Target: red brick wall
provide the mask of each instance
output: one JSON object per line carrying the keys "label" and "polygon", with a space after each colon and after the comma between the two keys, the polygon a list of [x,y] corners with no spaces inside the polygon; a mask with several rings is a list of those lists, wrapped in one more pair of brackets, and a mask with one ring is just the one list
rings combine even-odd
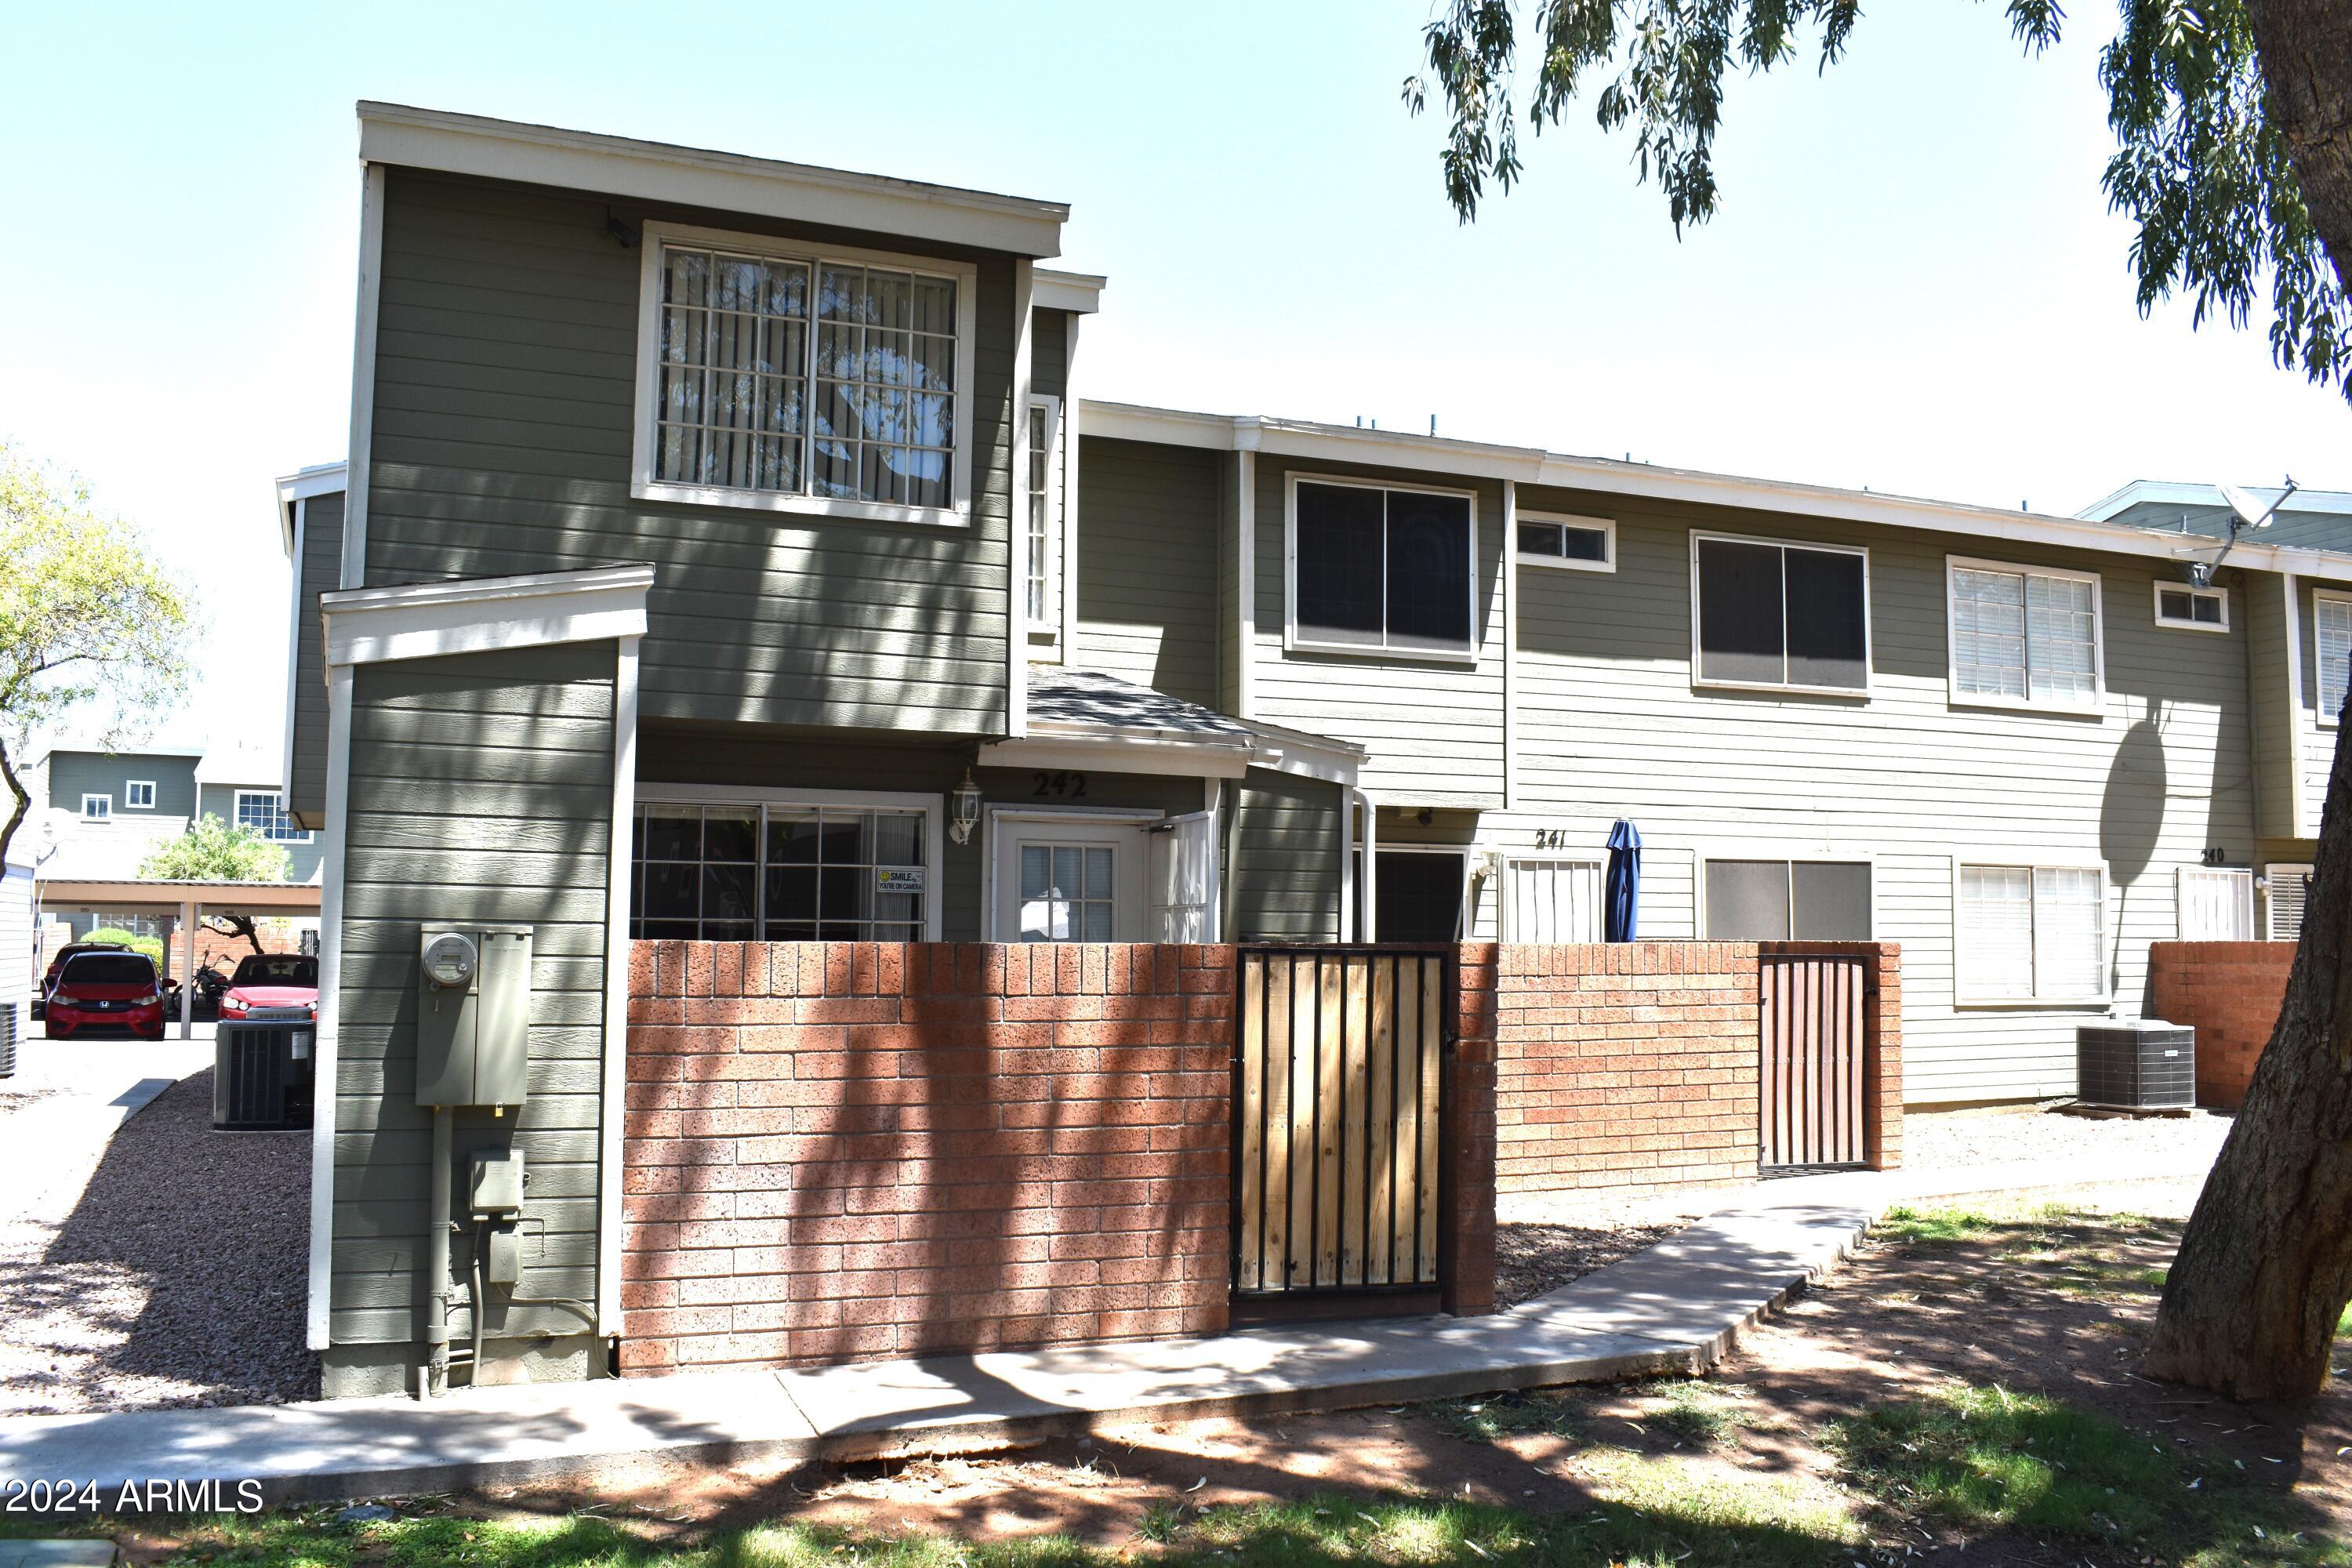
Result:
{"label": "red brick wall", "polygon": [[1902,1100],[1899,951],[1890,944],[1657,942],[1602,945],[1495,947],[1496,1183],[1503,1193],[1733,1184],[1756,1178],[1759,1154],[1759,952],[1855,953],[1865,962],[1865,1091],[1873,1107],[1866,1152],[1880,1169],[1900,1164]]}
{"label": "red brick wall", "polygon": [[624,1368],[633,1372],[746,1363],[796,1364],[1071,1342],[1221,1331],[1228,1316],[1230,1072],[1234,952],[1231,947],[635,943],[624,1164]]}
{"label": "red brick wall", "polygon": [[2195,1027],[2197,1102],[2209,1107],[2235,1109],[2242,1102],[2255,1063],[2275,1028],[2296,949],[2294,942],[2158,942],[2150,944],[2151,1013],[2154,1016]]}

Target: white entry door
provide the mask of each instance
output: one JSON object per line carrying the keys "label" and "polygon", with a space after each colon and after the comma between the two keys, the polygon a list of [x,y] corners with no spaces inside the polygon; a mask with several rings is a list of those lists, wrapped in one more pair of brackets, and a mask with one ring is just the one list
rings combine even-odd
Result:
{"label": "white entry door", "polygon": [[993,940],[1003,942],[1140,942],[1150,940],[1146,872],[1149,852],[1144,825],[1129,820],[1092,820],[1075,814],[1059,819],[999,820],[993,825],[995,839]]}

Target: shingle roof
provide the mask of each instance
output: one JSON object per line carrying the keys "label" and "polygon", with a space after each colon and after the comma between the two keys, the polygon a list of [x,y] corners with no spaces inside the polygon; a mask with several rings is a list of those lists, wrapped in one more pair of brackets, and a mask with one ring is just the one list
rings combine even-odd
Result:
{"label": "shingle roof", "polygon": [[1255,732],[1251,726],[1214,710],[1104,673],[1038,665],[1028,671],[1028,710],[1032,722],[1055,726],[1069,725],[1173,738],[1248,743]]}

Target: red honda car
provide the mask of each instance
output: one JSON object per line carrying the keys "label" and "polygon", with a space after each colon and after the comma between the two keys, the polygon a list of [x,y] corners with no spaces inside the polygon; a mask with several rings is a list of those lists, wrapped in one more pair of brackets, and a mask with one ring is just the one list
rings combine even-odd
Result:
{"label": "red honda car", "polygon": [[142,954],[123,951],[95,951],[74,955],[66,961],[46,998],[45,1025],[49,1039],[72,1038],[89,1030],[124,1030],[148,1040],[161,1040],[164,1031],[164,1010],[160,982],[153,963]]}
{"label": "red honda car", "polygon": [[240,961],[219,1001],[219,1018],[245,1019],[252,1010],[300,1006],[317,1012],[319,965],[317,957],[280,953],[249,955]]}

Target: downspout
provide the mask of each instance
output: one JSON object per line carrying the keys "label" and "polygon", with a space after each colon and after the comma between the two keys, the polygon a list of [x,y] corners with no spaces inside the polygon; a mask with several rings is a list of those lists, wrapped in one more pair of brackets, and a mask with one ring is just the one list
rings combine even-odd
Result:
{"label": "downspout", "polygon": [[433,1108],[432,1168],[429,1184],[425,1340],[425,1362],[416,1371],[418,1397],[422,1399],[445,1390],[449,1362],[450,1244],[453,1149],[453,1113],[446,1105]]}
{"label": "downspout", "polygon": [[1362,811],[1363,826],[1360,900],[1363,915],[1359,940],[1370,943],[1379,940],[1377,926],[1377,803],[1368,787],[1359,784],[1351,787],[1351,793]]}

